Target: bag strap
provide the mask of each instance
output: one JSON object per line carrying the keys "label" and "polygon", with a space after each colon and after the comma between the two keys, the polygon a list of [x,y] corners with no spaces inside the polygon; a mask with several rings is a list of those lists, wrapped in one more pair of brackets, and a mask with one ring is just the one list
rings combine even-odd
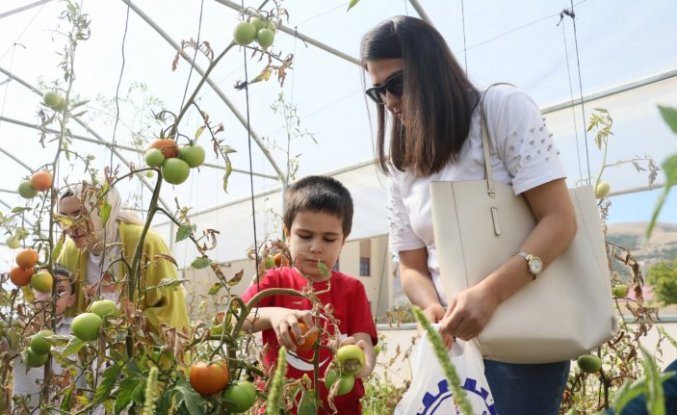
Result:
{"label": "bag strap", "polygon": [[484,164],[485,176],[487,180],[487,193],[491,198],[495,198],[495,190],[492,167],[491,165],[489,145],[490,144],[486,113],[484,105],[484,99],[487,93],[493,86],[504,85],[514,86],[513,84],[502,82],[498,83],[495,83],[486,88],[481,97],[479,105],[480,109],[480,119],[481,126],[482,144],[484,156]]}

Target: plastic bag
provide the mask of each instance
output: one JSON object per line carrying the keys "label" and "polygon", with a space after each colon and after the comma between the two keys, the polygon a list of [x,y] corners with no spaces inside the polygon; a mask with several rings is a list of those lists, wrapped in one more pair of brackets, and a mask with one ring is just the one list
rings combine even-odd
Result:
{"label": "plastic bag", "polygon": [[[411,356],[412,382],[410,386],[395,409],[394,415],[440,415],[461,414],[460,407],[455,402],[451,388],[426,334],[422,334]],[[465,390],[467,399],[473,409],[474,414],[481,415],[493,415],[497,414],[487,380],[484,374],[484,363],[477,344],[473,341],[467,342],[457,339],[449,352],[450,359],[455,368],[460,380],[461,387]]]}

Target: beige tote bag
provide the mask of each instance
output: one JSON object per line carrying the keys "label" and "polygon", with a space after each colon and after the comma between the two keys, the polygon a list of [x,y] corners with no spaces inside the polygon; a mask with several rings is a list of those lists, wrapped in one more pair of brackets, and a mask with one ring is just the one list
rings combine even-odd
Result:
{"label": "beige tote bag", "polygon": [[[481,352],[486,359],[514,363],[542,363],[569,360],[595,348],[611,338],[616,331],[616,321],[612,301],[609,271],[602,226],[592,186],[584,186],[569,190],[576,214],[577,232],[570,246],[533,281],[499,306],[488,324],[478,337]],[[522,244],[535,226],[535,219],[523,196],[515,196],[510,185],[494,182],[490,163],[488,133],[482,100],[480,109],[486,180],[458,182],[431,182],[433,226],[442,282],[447,299],[476,284],[518,252]]]}

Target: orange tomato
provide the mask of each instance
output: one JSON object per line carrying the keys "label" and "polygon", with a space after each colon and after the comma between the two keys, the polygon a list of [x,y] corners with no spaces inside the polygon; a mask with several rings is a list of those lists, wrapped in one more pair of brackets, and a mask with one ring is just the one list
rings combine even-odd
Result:
{"label": "orange tomato", "polygon": [[159,149],[163,154],[165,158],[174,158],[178,156],[179,150],[174,139],[170,138],[165,139],[156,139],[150,144],[150,148]]}
{"label": "orange tomato", "polygon": [[16,264],[20,267],[25,269],[34,268],[37,263],[38,259],[38,253],[36,250],[28,248],[30,249],[25,249],[19,252],[16,256]]}
{"label": "orange tomato", "polygon": [[12,268],[9,273],[11,282],[15,284],[18,287],[22,287],[28,285],[34,270],[33,268],[25,269],[18,266]]}
{"label": "orange tomato", "polygon": [[31,176],[30,180],[31,184],[36,190],[41,191],[45,191],[51,188],[52,182],[52,175],[47,171],[38,171]]}
{"label": "orange tomato", "polygon": [[193,388],[200,394],[204,396],[212,395],[221,391],[225,388],[229,380],[229,375],[227,363],[222,360],[217,362],[208,362],[202,361],[192,364],[189,370],[189,380]]}
{"label": "orange tomato", "polygon": [[294,331],[291,329],[289,329],[290,335],[293,341],[296,345],[296,351],[304,353],[310,351],[313,347],[318,337],[318,331],[314,330],[308,334],[308,328],[304,321],[298,321],[299,326],[304,340],[302,344],[298,344]]}

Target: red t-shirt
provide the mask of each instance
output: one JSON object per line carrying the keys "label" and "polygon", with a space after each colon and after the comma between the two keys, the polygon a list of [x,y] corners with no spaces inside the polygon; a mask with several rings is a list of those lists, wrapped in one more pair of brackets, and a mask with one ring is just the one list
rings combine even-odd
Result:
{"label": "red t-shirt", "polygon": [[[333,308],[333,315],[336,320],[342,338],[361,332],[371,336],[373,345],[377,344],[377,334],[364,287],[359,280],[341,273],[332,271],[330,280],[314,283],[313,287],[315,292],[325,291],[331,282],[331,288],[317,297],[323,305],[331,304]],[[301,292],[307,285],[309,281],[301,276],[293,267],[271,269],[257,284],[250,286],[242,296],[243,301],[249,301],[257,292],[270,288],[290,288]],[[356,379],[355,385],[352,391],[346,395],[335,397],[334,403],[340,415],[361,414],[360,398],[364,395],[364,387],[361,379]],[[300,378],[306,373],[312,380],[313,370],[312,360],[313,350],[300,354],[305,360],[300,359],[294,352],[287,352],[288,369],[285,377],[292,378]],[[257,305],[261,307],[282,307],[291,309],[306,310],[311,309],[311,303],[309,299],[288,295],[267,296]],[[280,346],[273,330],[269,329],[262,332],[263,343],[268,346],[263,362],[269,369],[275,365]],[[332,359],[331,353],[325,348],[321,348],[319,360],[320,364],[320,377],[322,377]],[[327,390],[323,383],[319,388],[325,411],[320,413],[330,413],[327,401]],[[320,323],[328,332],[333,333],[333,326],[324,318]]]}

